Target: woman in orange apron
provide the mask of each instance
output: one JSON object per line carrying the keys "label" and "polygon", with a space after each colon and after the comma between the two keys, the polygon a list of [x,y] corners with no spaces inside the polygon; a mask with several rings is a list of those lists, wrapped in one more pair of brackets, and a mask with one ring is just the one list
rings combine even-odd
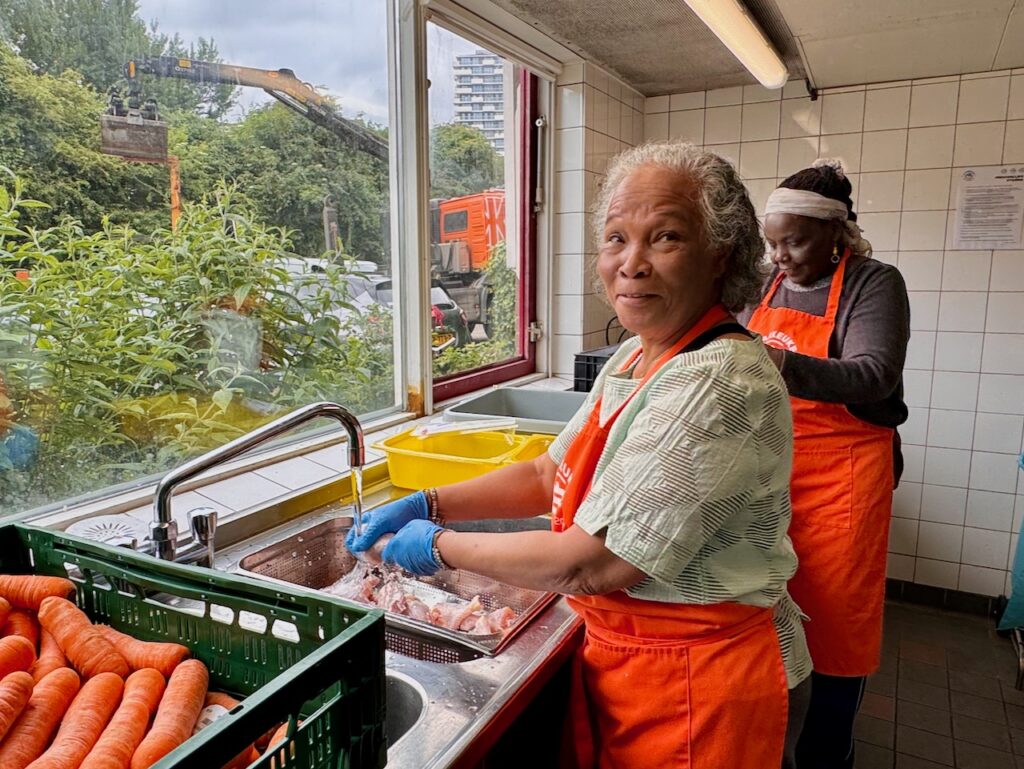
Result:
{"label": "woman in orange apron", "polygon": [[814,666],[810,708],[797,751],[797,762],[801,769],[853,767],[853,726],[867,676],[879,668],[888,530],[894,484],[894,428],[908,416],[902,397],[901,375],[909,333],[908,300],[903,282],[896,268],[869,260],[871,246],[861,237],[850,199],[851,186],[838,164],[824,163],[790,176],[766,203],[765,234],[776,270],[762,299],[750,315],[747,327],[763,337],[790,390],[795,442],[791,493],[793,517],[789,532],[799,559],[799,569],[789,584],[790,594],[810,620],[804,625]]}
{"label": "woman in orange apron", "polygon": [[[762,769],[782,764],[788,712],[788,691],[810,673],[798,614],[784,587],[797,565],[788,539],[791,426],[784,386],[763,346],[745,334],[730,316],[758,286],[762,246],[753,209],[735,170],[720,158],[686,143],[646,145],[626,152],[610,166],[597,219],[601,222],[598,270],[608,297],[623,325],[636,333],[608,362],[587,402],[544,457],[500,469],[481,478],[416,494],[368,513],[364,533],[347,544],[358,553],[386,532],[398,532],[383,550],[384,560],[416,573],[432,573],[441,567],[464,568],[512,585],[564,593],[586,625],[585,641],[575,658],[572,710],[563,753],[568,767]],[[526,517],[552,512],[551,530],[496,534],[461,532],[441,528],[445,520]]]}

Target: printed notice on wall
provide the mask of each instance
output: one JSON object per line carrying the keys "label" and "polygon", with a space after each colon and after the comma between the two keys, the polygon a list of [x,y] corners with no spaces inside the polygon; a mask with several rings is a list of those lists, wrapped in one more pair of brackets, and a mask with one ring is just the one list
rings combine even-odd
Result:
{"label": "printed notice on wall", "polygon": [[1024,247],[1024,165],[1010,167],[1002,166],[967,168],[960,172],[953,248],[960,250],[1017,249]]}

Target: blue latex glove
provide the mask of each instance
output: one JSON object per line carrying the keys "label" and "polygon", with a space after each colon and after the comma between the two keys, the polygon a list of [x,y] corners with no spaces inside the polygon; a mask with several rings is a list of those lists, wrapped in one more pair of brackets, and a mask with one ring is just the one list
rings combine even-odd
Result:
{"label": "blue latex glove", "polygon": [[354,527],[346,534],[345,545],[353,553],[363,552],[369,549],[381,535],[388,533],[396,533],[409,522],[416,520],[427,520],[429,513],[429,506],[425,492],[416,493],[366,512],[362,516],[362,535],[356,538]]}
{"label": "blue latex glove", "polygon": [[401,567],[406,571],[419,576],[430,576],[442,568],[434,558],[432,552],[435,535],[444,529],[435,523],[424,520],[414,520],[402,527],[385,547],[382,554],[383,562]]}

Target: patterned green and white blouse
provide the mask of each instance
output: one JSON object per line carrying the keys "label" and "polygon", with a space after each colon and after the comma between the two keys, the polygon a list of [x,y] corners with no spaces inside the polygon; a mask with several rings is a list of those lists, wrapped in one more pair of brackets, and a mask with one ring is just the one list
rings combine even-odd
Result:
{"label": "patterned green and white blouse", "polygon": [[[719,339],[696,351],[680,354],[666,363],[633,398],[615,422],[599,460],[591,490],[575,515],[575,524],[592,535],[604,531],[606,547],[649,576],[626,592],[635,599],[701,604],[728,602],[775,608],[775,620],[790,688],[809,676],[811,669],[799,611],[785,589],[798,564],[787,533],[791,515],[789,492],[793,439],[789,403],[785,385],[759,341]],[[627,372],[617,373],[640,342],[631,338],[607,362],[585,404],[549,448],[550,457],[559,464],[601,393],[601,420],[603,424],[640,383]]]}

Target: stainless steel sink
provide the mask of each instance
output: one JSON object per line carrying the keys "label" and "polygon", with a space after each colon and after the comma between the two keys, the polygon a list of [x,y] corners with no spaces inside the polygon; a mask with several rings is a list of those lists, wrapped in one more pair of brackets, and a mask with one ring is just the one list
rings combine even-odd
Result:
{"label": "stainless steel sink", "polygon": [[[500,652],[554,598],[553,594],[507,586],[468,571],[446,570],[431,577],[406,577],[405,588],[430,605],[447,601],[468,601],[477,597],[488,611],[507,606],[515,612],[516,618],[505,632],[486,635],[471,635],[442,628],[393,612],[387,611],[386,645],[389,650],[432,662],[459,663]],[[344,545],[345,536],[352,524],[351,516],[337,515],[297,531],[241,558],[238,564],[238,572],[262,579],[317,590],[327,588],[356,568],[356,560]],[[497,520],[474,522],[472,529],[480,531],[519,530],[548,525],[546,521],[523,519],[515,521]]]}
{"label": "stainless steel sink", "polygon": [[387,742],[389,749],[415,726],[424,715],[426,708],[426,696],[421,687],[412,679],[405,675],[389,671],[386,675],[386,722]]}
{"label": "stainless steel sink", "polygon": [[[434,656],[445,647],[436,638],[414,639],[411,634],[401,636],[408,641],[426,642],[421,649],[395,648],[385,652],[388,744],[388,769],[446,769],[461,759],[468,747],[493,734],[492,724],[512,718],[525,704],[522,694],[534,680],[543,679],[567,660],[578,640],[579,619],[563,600],[547,604],[498,655],[466,654],[467,649],[450,646],[451,659]],[[238,573],[242,559],[349,512],[336,503],[317,509],[298,519],[280,515],[272,507],[248,518],[244,538],[232,541],[218,552],[216,569]],[[496,522],[503,531],[544,525],[543,521]],[[369,508],[394,498],[390,489],[383,489],[367,498]],[[472,526],[493,530],[495,521]],[[391,626],[387,634],[405,629]],[[329,559],[319,562],[326,570]]]}

